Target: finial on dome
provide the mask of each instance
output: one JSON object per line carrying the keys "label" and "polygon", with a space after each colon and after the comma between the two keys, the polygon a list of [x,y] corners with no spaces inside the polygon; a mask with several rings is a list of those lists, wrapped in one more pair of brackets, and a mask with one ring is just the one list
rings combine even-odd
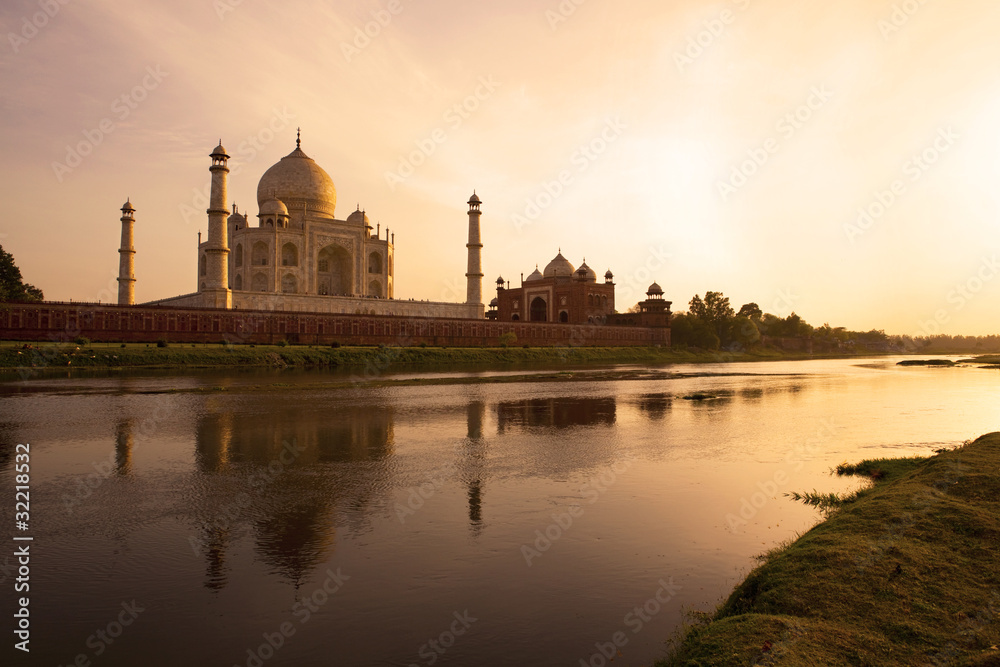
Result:
{"label": "finial on dome", "polygon": [[297,149],[300,149],[300,142],[301,144],[300,135],[300,128],[297,128],[297,137],[296,141]]}

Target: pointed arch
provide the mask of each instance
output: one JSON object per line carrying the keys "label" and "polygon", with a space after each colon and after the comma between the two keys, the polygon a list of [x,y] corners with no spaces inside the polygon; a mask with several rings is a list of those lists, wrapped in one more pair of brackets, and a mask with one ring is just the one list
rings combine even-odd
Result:
{"label": "pointed arch", "polygon": [[291,242],[283,244],[281,253],[282,259],[282,266],[291,267],[297,267],[299,263],[298,255],[299,256],[297,245]]}
{"label": "pointed arch", "polygon": [[548,320],[547,305],[545,299],[539,296],[533,299],[530,304],[530,316],[529,320],[533,322],[544,322]]}
{"label": "pointed arch", "polygon": [[317,256],[317,290],[319,294],[338,295],[351,295],[355,294],[354,283],[353,259],[346,249],[339,245],[331,244],[320,250]]}
{"label": "pointed arch", "polygon": [[269,264],[268,259],[270,252],[268,244],[262,241],[256,241],[252,247],[252,251],[251,266],[266,266]]}

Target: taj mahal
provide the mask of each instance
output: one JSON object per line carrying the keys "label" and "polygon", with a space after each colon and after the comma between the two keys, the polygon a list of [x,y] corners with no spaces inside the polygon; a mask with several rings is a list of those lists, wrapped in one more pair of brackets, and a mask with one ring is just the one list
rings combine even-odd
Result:
{"label": "taj mahal", "polygon": [[[207,240],[199,234],[197,292],[141,304],[182,308],[210,308],[339,314],[392,315],[483,320],[486,314],[482,296],[482,244],[480,232],[481,200],[474,193],[469,202],[467,297],[465,304],[422,301],[399,301],[394,299],[394,235],[389,228],[373,227],[369,216],[359,207],[344,219],[336,218],[337,191],[330,175],[302,150],[300,133],[294,150],[264,172],[257,186],[258,213],[254,222],[233,204],[230,211],[227,192],[230,156],[220,141],[210,155],[211,183]],[[134,227],[136,210],[128,200],[122,208],[122,236],[119,271],[119,305],[135,305],[135,268]]]}

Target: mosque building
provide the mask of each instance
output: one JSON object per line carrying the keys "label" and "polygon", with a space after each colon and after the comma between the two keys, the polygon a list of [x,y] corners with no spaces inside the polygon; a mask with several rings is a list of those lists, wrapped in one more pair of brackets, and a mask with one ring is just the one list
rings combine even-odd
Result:
{"label": "mosque building", "polygon": [[[211,190],[206,240],[199,235],[196,292],[151,302],[143,305],[226,309],[483,319],[485,308],[482,302],[482,244],[480,230],[481,200],[474,194],[469,202],[468,286],[466,303],[446,303],[394,300],[394,235],[387,226],[383,234],[380,224],[373,228],[370,218],[360,206],[343,220],[336,217],[337,192],[331,176],[301,149],[301,135],[297,136],[295,149],[265,172],[258,183],[256,222],[234,205],[229,209],[227,186],[229,155],[221,143],[211,152]],[[119,304],[133,306],[135,284],[133,234],[136,210],[129,201],[122,208],[122,244],[120,252]]]}
{"label": "mosque building", "polygon": [[609,315],[615,313],[615,287],[611,271],[606,271],[603,284],[598,282],[596,272],[584,262],[576,269],[560,252],[540,272],[537,267],[527,278],[522,277],[520,287],[512,289],[506,286],[503,277],[497,278],[497,297],[490,305],[490,318],[507,322],[553,322],[575,324],[603,323]]}

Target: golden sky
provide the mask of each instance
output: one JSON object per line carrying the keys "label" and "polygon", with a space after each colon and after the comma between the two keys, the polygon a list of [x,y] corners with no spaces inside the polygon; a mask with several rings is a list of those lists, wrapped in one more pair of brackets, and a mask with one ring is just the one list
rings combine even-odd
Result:
{"label": "golden sky", "polygon": [[513,0],[500,3],[399,0],[352,2],[233,0],[10,0],[2,4],[0,167],[8,209],[0,226],[0,244],[14,255],[26,279],[55,300],[107,300],[116,290],[121,205],[128,196],[136,208],[137,298],[140,302],[196,290],[196,234],[206,229],[209,154],[220,138],[233,156],[229,198],[256,216],[255,185],[264,171],[294,148],[296,126],[302,128],[302,149],[328,171],[338,188],[338,218],[360,206],[396,235],[396,298],[464,300],[468,198],[474,187],[482,199],[486,295],[499,274],[515,283],[561,250],[572,263],[615,272],[619,311],[635,303],[654,278],[680,311],[696,292],[723,291],[737,308],[750,300],[781,316],[794,310],[811,323],[902,333],[998,334],[1000,223],[1000,5],[984,0],[946,3],[942,0],[751,0],[703,1]]}

